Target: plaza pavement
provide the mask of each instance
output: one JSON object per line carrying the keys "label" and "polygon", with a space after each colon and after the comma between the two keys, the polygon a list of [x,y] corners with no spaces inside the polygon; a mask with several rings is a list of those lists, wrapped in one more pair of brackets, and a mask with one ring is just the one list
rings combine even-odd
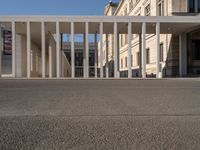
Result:
{"label": "plaza pavement", "polygon": [[0,80],[0,149],[3,150],[33,150],[50,150],[56,149],[83,150],[87,149],[108,150],[190,150],[200,150],[200,79],[175,79],[153,80]]}

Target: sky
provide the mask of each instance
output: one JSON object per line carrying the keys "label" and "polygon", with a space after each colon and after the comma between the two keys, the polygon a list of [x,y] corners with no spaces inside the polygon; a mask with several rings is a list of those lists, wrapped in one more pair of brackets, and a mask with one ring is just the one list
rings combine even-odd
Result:
{"label": "sky", "polygon": [[[1,5],[0,14],[1,15],[99,15],[103,15],[104,8],[107,3],[108,5],[109,0],[1,0],[0,5]],[[114,0],[114,2],[118,1],[119,0]]]}

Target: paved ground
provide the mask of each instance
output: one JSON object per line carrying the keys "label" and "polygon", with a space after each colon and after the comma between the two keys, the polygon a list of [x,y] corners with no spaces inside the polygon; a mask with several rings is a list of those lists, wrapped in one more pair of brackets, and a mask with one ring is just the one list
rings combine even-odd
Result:
{"label": "paved ground", "polygon": [[25,150],[29,149],[40,150],[62,149],[77,150],[91,149],[104,150],[135,150],[166,150],[170,149],[175,150],[200,150],[200,79],[167,79],[165,80],[0,80],[0,150],[16,150],[20,149]]}

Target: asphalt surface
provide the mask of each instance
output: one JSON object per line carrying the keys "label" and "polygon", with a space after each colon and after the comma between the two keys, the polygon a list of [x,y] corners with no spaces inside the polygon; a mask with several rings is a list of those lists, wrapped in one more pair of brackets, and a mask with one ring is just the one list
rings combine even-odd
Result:
{"label": "asphalt surface", "polygon": [[0,80],[0,150],[50,150],[59,149],[80,150],[95,150],[155,150],[200,150],[200,79],[167,79],[163,80]]}

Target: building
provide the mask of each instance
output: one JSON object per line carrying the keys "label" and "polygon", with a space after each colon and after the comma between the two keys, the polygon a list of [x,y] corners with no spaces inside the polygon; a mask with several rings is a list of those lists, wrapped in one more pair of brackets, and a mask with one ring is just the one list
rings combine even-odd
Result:
{"label": "building", "polygon": [[[75,55],[75,77],[83,77],[84,75],[84,49],[85,51],[84,43],[79,41],[74,43]],[[95,51],[97,48],[97,43],[93,42],[89,42],[89,75],[90,77],[94,77],[95,75]],[[71,43],[69,42],[64,42],[63,45],[63,50],[66,56],[67,60],[67,61],[69,64],[70,67],[71,65]],[[69,72],[67,76],[67,77],[71,77],[71,73],[69,68]]]}
{"label": "building", "polygon": [[[141,77],[143,78],[156,76],[157,78],[179,76],[198,76],[200,69],[199,27],[200,29],[199,1],[168,0],[168,1],[138,0],[133,1],[121,0],[119,4],[110,2],[105,9],[105,16],[0,16],[1,37],[0,40],[0,77],[35,78],[33,77],[50,78],[73,78],[77,77],[92,78],[106,78],[113,77],[117,79],[120,77]],[[4,71],[4,60],[8,60],[5,56],[5,51],[9,59],[9,76]],[[82,35],[81,40],[81,44],[76,41],[76,35]],[[61,35],[68,35],[70,40],[66,42]],[[93,42],[93,50],[89,49]],[[80,66],[83,67],[76,73]],[[80,45],[80,49],[76,50]],[[79,60],[76,64],[76,59]]]}
{"label": "building", "polygon": [[[196,26],[198,27],[187,29],[181,36],[177,34],[161,34],[159,38],[160,42],[159,45],[155,44],[157,39],[155,34],[147,34],[145,38],[146,38],[146,49],[145,53],[146,57],[146,77],[155,77],[157,68],[160,67],[160,77],[167,77],[190,76],[200,76],[200,27]],[[119,4],[110,2],[105,8],[104,15],[109,16],[164,16],[200,16],[200,0],[121,0]],[[131,76],[136,77],[142,76],[142,34],[132,34],[131,37]],[[119,33],[119,68],[118,68],[121,77],[128,77],[128,48],[129,38],[127,34]],[[103,56],[104,67],[108,67],[107,62],[114,62],[113,43],[113,35],[104,35],[103,55],[107,54],[108,58]],[[159,66],[156,63],[157,55],[156,46],[160,46],[159,47],[159,57],[160,61]],[[180,70],[180,56],[185,58],[182,63],[185,67]],[[181,49],[185,51],[181,56],[179,52],[181,45]],[[173,30],[173,27],[166,27],[168,31]],[[178,42],[183,39],[182,43]]]}

